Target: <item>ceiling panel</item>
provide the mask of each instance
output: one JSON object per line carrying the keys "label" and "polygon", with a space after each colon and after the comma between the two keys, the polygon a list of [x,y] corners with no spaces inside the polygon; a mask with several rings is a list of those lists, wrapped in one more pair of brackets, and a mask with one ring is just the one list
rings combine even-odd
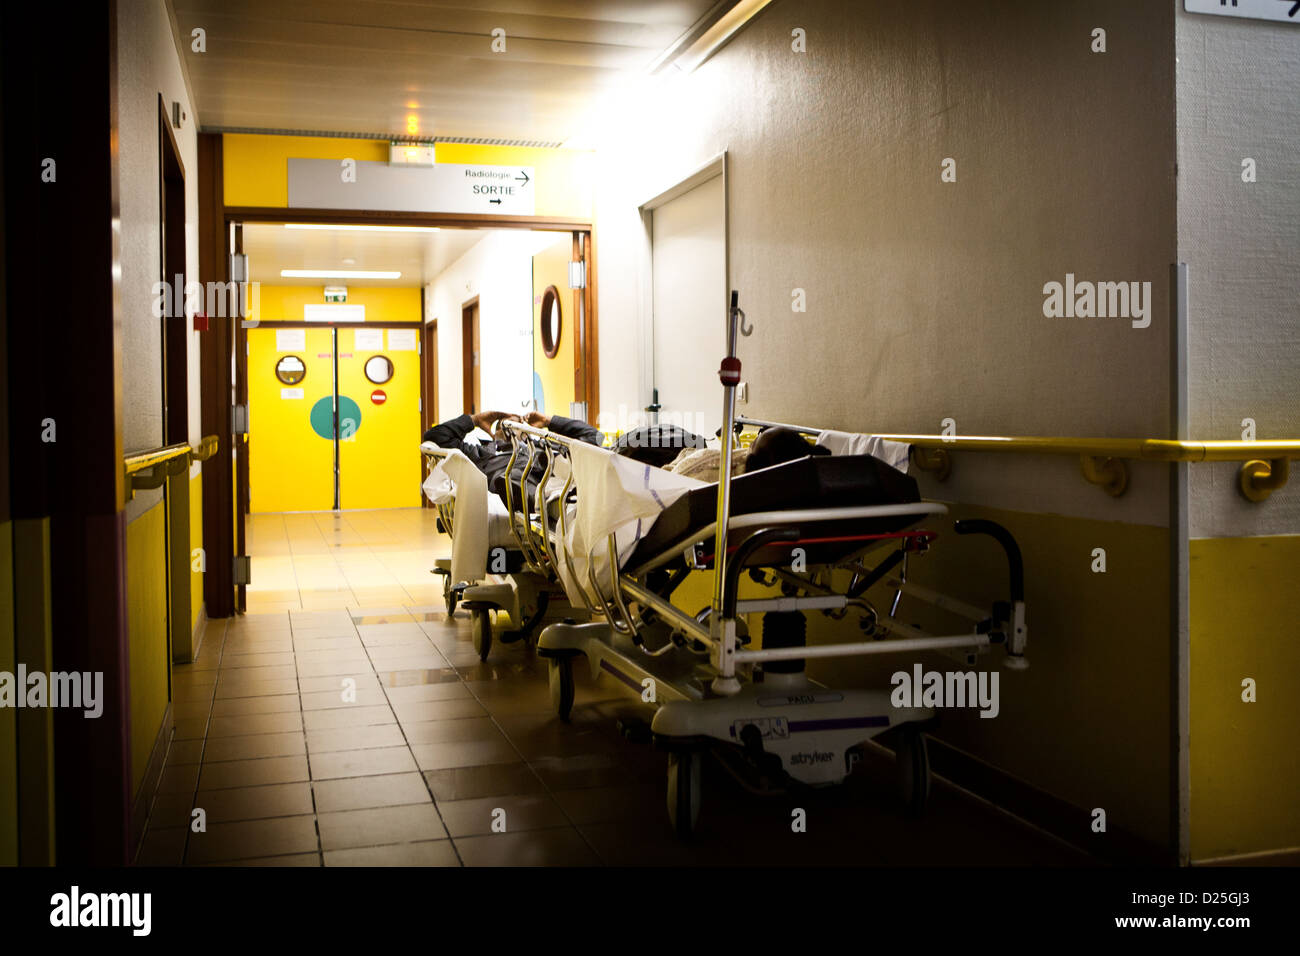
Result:
{"label": "ceiling panel", "polygon": [[[408,287],[428,283],[474,245],[496,230],[444,228],[436,232],[355,230],[335,228],[325,229],[289,229],[282,224],[246,223],[243,227],[243,248],[249,259],[250,279],[266,285],[314,285],[339,284],[354,286]],[[370,271],[400,271],[401,279],[308,279],[280,278],[281,269],[340,269]]]}
{"label": "ceiling panel", "polygon": [[[718,0],[487,0],[483,3],[367,0],[171,0],[200,128],[291,130],[420,137],[507,139],[559,143],[575,133],[602,96],[639,73],[706,15],[717,15]],[[205,30],[206,53],[192,52],[190,38],[195,27]],[[506,31],[506,52],[493,53],[491,32],[498,27]]]}

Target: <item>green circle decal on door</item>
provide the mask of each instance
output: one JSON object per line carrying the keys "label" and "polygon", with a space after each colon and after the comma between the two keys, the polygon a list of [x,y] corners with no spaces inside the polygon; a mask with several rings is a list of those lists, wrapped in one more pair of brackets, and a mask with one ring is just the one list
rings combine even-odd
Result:
{"label": "green circle decal on door", "polygon": [[[361,422],[361,410],[358,404],[348,396],[339,395],[339,436],[341,440],[347,440],[353,437],[358,430]],[[313,431],[323,439],[333,440],[333,410],[331,396],[326,396],[317,401],[312,407],[310,413],[310,421]]]}

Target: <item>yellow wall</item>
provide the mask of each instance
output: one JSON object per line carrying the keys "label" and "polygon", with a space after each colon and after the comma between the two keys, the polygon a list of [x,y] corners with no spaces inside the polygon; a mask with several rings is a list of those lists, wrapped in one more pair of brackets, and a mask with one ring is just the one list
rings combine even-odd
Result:
{"label": "yellow wall", "polygon": [[190,550],[191,556],[188,562],[190,569],[191,613],[191,631],[196,628],[204,606],[203,583],[203,572],[194,570],[193,551],[197,548],[203,548],[202,525],[202,475],[201,471],[190,479]]}
{"label": "yellow wall", "polygon": [[[11,708],[0,708],[0,866],[15,866],[18,861],[17,727],[16,710]],[[16,669],[14,637],[13,568],[13,539],[11,522],[0,523],[0,671],[14,673]]]}
{"label": "yellow wall", "polygon": [[132,794],[139,791],[168,706],[170,691],[170,650],[168,646],[165,547],[166,505],[161,501],[127,525],[126,584],[130,655],[130,689]]}
{"label": "yellow wall", "polygon": [[[1300,724],[1300,656],[1297,646],[1295,594],[1300,564],[1300,536],[1193,539],[1190,550],[1190,699],[1191,855],[1193,860],[1300,846],[1300,759],[1295,730]],[[1244,678],[1256,681],[1256,703],[1242,702]]]}
{"label": "yellow wall", "polygon": [[[1171,756],[1169,747],[1170,719],[1167,531],[1160,528],[959,506],[948,517],[923,523],[941,535],[930,554],[909,559],[909,579],[980,606],[1008,597],[1006,564],[997,545],[989,537],[959,537],[951,531],[954,518],[986,518],[1003,523],[1017,538],[1025,560],[1029,628],[1028,671],[1016,672],[1000,668],[1001,650],[978,660],[977,670],[999,669],[1001,714],[984,720],[972,712],[944,711],[934,733],[944,741],[1080,808],[1105,807],[1110,827],[1162,846],[1168,841]],[[890,675],[919,661],[926,669],[966,670],[966,664],[938,653],[809,661],[808,675],[830,686],[889,688]],[[814,611],[808,614],[808,644],[814,645],[862,640],[856,613],[839,622]],[[966,633],[971,625],[904,597],[899,618],[937,633]],[[694,573],[674,593],[673,603],[693,615],[712,602],[712,574]],[[881,615],[887,614],[893,592],[878,584],[867,595]],[[1098,546],[1107,549],[1108,569],[1103,575],[1091,572],[1091,551]],[[761,646],[762,615],[746,615],[754,646]],[[758,597],[768,590],[749,581],[742,577],[742,597]],[[1072,835],[1086,847],[1092,833]],[[871,566],[888,553],[872,554]]]}
{"label": "yellow wall", "polygon": [[[14,629],[16,658],[24,663],[29,671],[41,670],[47,672],[54,670],[50,518],[44,517],[12,520]],[[54,769],[55,753],[54,712],[48,708],[28,709],[18,711],[18,774],[21,845],[19,862],[23,865],[52,865],[56,862],[55,775]]]}
{"label": "yellow wall", "polygon": [[[388,141],[380,140],[240,134],[223,134],[223,153],[225,204],[232,206],[286,207],[288,203],[287,164],[288,158],[350,158],[360,161],[388,161]],[[590,220],[592,213],[592,152],[584,151],[447,143],[438,143],[434,149],[437,163],[531,166],[534,170],[536,196],[535,215]]]}
{"label": "yellow wall", "polygon": [[[577,334],[577,318],[573,313],[573,295],[568,286],[568,264],[572,257],[572,237],[566,234],[558,238],[554,245],[533,257],[533,368],[541,382],[544,400],[543,413],[569,416],[571,403],[576,399],[574,384],[574,344]],[[541,303],[546,287],[555,285],[560,294],[561,333],[556,356],[552,359],[546,356],[541,335]]]}
{"label": "yellow wall", "polygon": [[224,197],[225,205],[285,207],[288,203],[287,158],[301,158],[354,159],[358,161],[388,161],[388,145],[387,141],[320,137],[304,137],[251,134],[223,134]]}
{"label": "yellow wall", "polygon": [[[421,288],[356,287],[348,286],[347,303],[365,305],[367,322],[419,322],[421,318],[421,302],[422,292]],[[324,286],[299,286],[259,284],[257,300],[249,305],[250,320],[280,321],[304,321],[304,304],[325,304]]]}
{"label": "yellow wall", "polygon": [[[1029,637],[1027,671],[1000,670],[1001,714],[986,720],[971,712],[945,713],[938,737],[1017,777],[1086,810],[1105,808],[1110,831],[1124,831],[1159,847],[1169,844],[1171,762],[1169,585],[1168,531],[1158,527],[953,505],[948,518],[925,523],[942,534],[932,553],[909,563],[909,578],[982,606],[989,598],[1007,599],[1006,562],[995,542],[984,536],[960,537],[951,531],[953,519],[986,518],[1002,523],[1016,538],[1023,553]],[[915,599],[904,598],[899,615],[925,624],[969,627],[963,620],[927,611]],[[915,657],[929,669],[961,669],[961,665],[945,655]],[[1092,572],[1092,549],[1106,549],[1107,572]],[[892,593],[879,586],[868,593],[884,613]],[[1000,650],[981,660],[979,668],[999,662]],[[1094,833],[1072,834],[1086,846]],[[914,659],[902,654],[891,662],[891,666]],[[1081,484],[1080,495],[1097,491]]]}
{"label": "yellow wall", "polygon": [[448,143],[438,143],[435,152],[438,163],[530,166],[534,168],[536,196],[535,215],[588,220],[592,219],[592,195],[591,184],[594,174],[594,152],[586,151]]}

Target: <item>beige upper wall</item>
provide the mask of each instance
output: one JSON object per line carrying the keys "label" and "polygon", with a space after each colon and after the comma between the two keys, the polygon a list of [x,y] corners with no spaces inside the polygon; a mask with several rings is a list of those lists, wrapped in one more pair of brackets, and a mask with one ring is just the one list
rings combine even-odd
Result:
{"label": "beige upper wall", "polygon": [[[761,417],[858,430],[934,433],[951,416],[959,433],[1152,437],[1168,434],[1169,268],[1175,257],[1173,6],[1108,0],[1063,4],[1005,0],[924,0],[904,5],[821,1],[773,4],[699,71],[622,108],[600,146],[597,215],[600,269],[602,411],[646,406],[649,392],[639,378],[640,203],[723,149],[729,153],[730,280],[756,329],[740,352],[752,400],[743,410]],[[1164,476],[1120,503],[1040,460],[1018,459],[998,466],[1034,488],[1043,510],[1160,524],[1166,521]],[[1043,286],[1069,272],[1083,280],[1152,282],[1151,325],[1137,330],[1124,320],[1045,318]],[[1020,507],[1018,494],[989,499],[987,476],[966,489],[959,467],[943,496]],[[1108,53],[1091,53],[1093,28],[1106,29]],[[791,313],[793,288],[806,290],[808,313]],[[940,182],[941,162],[956,159],[957,183]],[[791,32],[806,30],[807,53],[791,52]]]}
{"label": "beige upper wall", "polygon": [[[197,280],[198,254],[197,205],[197,122],[187,93],[168,16],[163,0],[118,0],[118,90],[120,177],[123,442],[126,452],[146,449],[163,444],[161,346],[161,320],[153,316],[153,287],[160,275],[158,96],[161,91],[168,106],[178,100],[188,117],[182,128],[174,130],[186,176],[187,280]],[[198,333],[190,332],[189,364],[190,376],[189,409],[191,441],[199,438]],[[141,514],[161,498],[160,490],[138,494],[128,507],[128,519]]]}
{"label": "beige upper wall", "polygon": [[[1240,440],[1244,418],[1255,419],[1258,438],[1300,438],[1300,159],[1300,28],[1279,23],[1187,14],[1177,2],[1178,178],[1179,256],[1189,267],[1189,411],[1192,436]],[[1199,537],[1300,533],[1300,489],[1294,480],[1263,505],[1246,502],[1236,491],[1237,466],[1226,464],[1191,468],[1191,535]],[[1255,159],[1257,182],[1242,182],[1242,159]]]}

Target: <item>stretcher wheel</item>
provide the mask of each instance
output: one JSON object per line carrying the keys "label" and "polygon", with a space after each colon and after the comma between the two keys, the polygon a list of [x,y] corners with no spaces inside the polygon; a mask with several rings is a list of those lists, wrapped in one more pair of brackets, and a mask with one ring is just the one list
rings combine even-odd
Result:
{"label": "stretcher wheel", "polygon": [[701,799],[701,782],[702,760],[699,751],[674,752],[669,755],[667,800],[669,817],[673,827],[679,838],[687,840],[695,833]]}
{"label": "stretcher wheel", "polygon": [[492,644],[492,612],[486,608],[473,608],[472,613],[472,638],[474,649],[478,654],[481,661],[486,661],[490,653]]}
{"label": "stretcher wheel", "polygon": [[914,726],[908,725],[902,728],[899,734],[896,753],[899,791],[905,812],[912,816],[920,815],[928,800],[930,789],[930,770],[927,747],[924,734]]}
{"label": "stretcher wheel", "polygon": [[575,695],[572,660],[567,657],[550,658],[548,673],[548,682],[552,704],[561,720],[568,722],[571,712]]}

